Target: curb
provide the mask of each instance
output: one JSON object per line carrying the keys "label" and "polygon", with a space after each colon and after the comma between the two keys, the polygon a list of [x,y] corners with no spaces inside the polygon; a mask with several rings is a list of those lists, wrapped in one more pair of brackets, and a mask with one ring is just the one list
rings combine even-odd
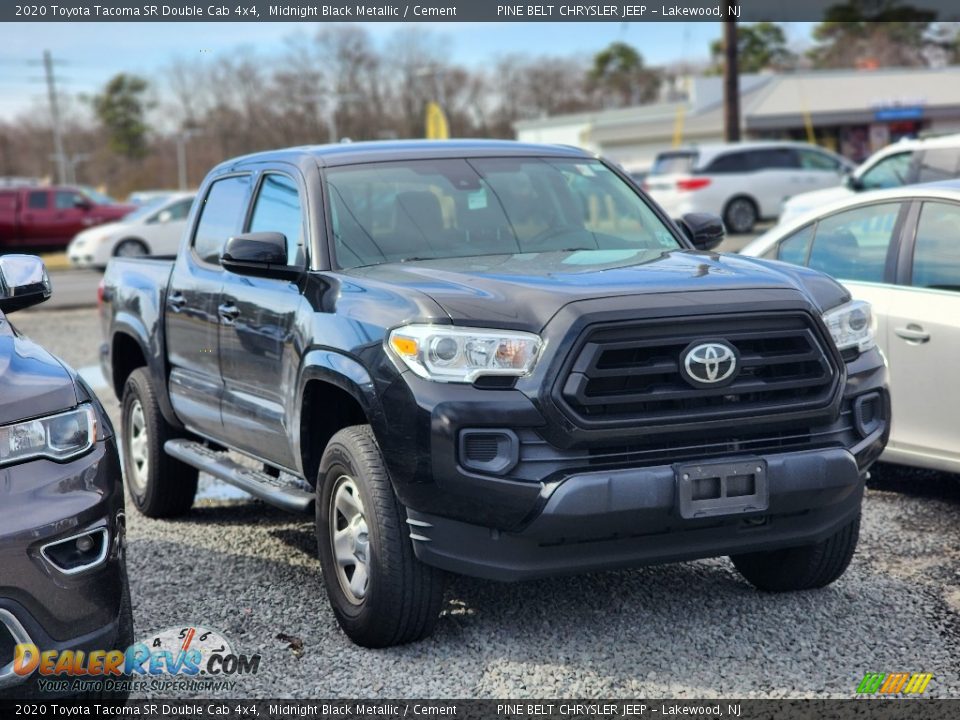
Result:
{"label": "curb", "polygon": [[39,256],[43,261],[48,271],[70,270],[72,266],[65,252],[59,252],[57,253],[50,253],[40,254]]}

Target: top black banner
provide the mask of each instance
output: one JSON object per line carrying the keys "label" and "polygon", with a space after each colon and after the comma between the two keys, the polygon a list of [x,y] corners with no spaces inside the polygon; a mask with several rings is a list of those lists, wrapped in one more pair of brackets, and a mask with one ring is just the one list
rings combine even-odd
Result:
{"label": "top black banner", "polygon": [[13,2],[6,0],[0,4],[0,22],[107,22],[111,21],[162,22],[279,22],[283,21],[338,22],[645,22],[668,21],[706,22],[730,19],[745,22],[770,21],[822,21],[826,20],[882,22],[895,21],[960,21],[960,4],[955,0],[920,0],[914,3],[895,0],[747,0],[736,4],[712,3],[704,0],[660,3],[649,0],[552,3],[537,4],[507,0],[420,0],[414,3],[373,0],[224,0],[212,3],[207,0],[168,0],[164,3],[140,2],[133,0],[58,0],[54,2]]}

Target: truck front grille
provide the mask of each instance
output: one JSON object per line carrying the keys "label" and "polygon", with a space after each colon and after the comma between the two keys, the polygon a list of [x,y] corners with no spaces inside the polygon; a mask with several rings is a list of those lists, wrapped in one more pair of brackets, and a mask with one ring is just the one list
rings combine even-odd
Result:
{"label": "truck front grille", "polygon": [[[798,312],[736,316],[719,316],[591,326],[585,332],[561,387],[560,397],[578,424],[586,428],[621,423],[642,426],[699,422],[808,410],[829,405],[835,396],[840,372],[811,316]],[[685,376],[681,366],[683,353],[696,342],[724,341],[738,352],[738,372],[732,382],[715,386],[694,386]]]}

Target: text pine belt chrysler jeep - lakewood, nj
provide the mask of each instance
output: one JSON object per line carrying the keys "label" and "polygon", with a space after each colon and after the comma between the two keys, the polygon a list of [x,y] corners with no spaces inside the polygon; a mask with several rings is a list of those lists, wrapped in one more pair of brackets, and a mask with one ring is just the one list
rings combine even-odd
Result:
{"label": "text pine belt chrysler jeep - lakewood, nj", "polygon": [[122,402],[123,455],[129,492],[140,511],[157,518],[189,511],[201,470],[293,512],[314,512],[323,577],[334,612],[346,633],[360,645],[386,647],[428,635],[441,609],[444,570],[503,581],[728,554],[748,581],[765,591],[823,587],[844,573],[857,541],[865,472],[884,447],[890,421],[885,365],[874,345],[870,310],[830,278],[806,268],[709,252],[723,236],[719,218],[696,213],[674,223],[619,169],[577,149],[490,141],[410,141],[296,148],[241,157],[216,167],[203,182],[176,260],[114,258],[102,286],[103,366]]}

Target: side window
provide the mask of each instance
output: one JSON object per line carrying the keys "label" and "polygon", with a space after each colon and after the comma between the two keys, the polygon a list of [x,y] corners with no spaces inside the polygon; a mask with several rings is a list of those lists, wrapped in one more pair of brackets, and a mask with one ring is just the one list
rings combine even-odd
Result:
{"label": "side window", "polygon": [[799,162],[793,150],[789,148],[768,148],[749,152],[751,169],[758,171],[765,170],[792,169],[799,167]]}
{"label": "side window", "polygon": [[840,165],[838,160],[824,153],[813,150],[799,149],[797,153],[799,157],[801,167],[806,170],[829,171],[839,171]]}
{"label": "side window", "polygon": [[280,232],[287,238],[287,265],[302,265],[305,260],[304,249],[304,232],[300,198],[296,183],[289,177],[276,173],[269,173],[263,178],[255,204],[249,230],[251,232]]}
{"label": "side window", "polygon": [[704,171],[709,174],[742,173],[748,172],[752,169],[748,160],[748,153],[744,152],[732,152],[720,156],[714,159]]}
{"label": "side window", "polygon": [[894,202],[859,207],[837,213],[821,220],[817,227],[808,266],[841,279],[884,283],[887,254],[901,205]]}
{"label": "side window", "polygon": [[213,183],[207,194],[193,241],[195,251],[201,259],[207,262],[217,264],[223,247],[227,239],[238,232],[243,219],[250,182],[250,175],[240,175],[226,178]]}
{"label": "side window", "polygon": [[928,182],[955,178],[959,176],[958,168],[960,168],[960,148],[935,148],[926,150],[922,153],[919,165],[919,173],[917,182]]}
{"label": "side window", "polygon": [[905,152],[885,157],[859,177],[864,189],[876,189],[898,187],[908,183],[910,169],[913,153],[909,152]]}
{"label": "side window", "polygon": [[55,208],[58,210],[74,209],[78,207],[77,203],[81,202],[85,199],[75,192],[69,191],[57,191],[55,194]]}
{"label": "side window", "polygon": [[811,242],[814,236],[814,225],[810,224],[799,230],[781,241],[777,250],[777,259],[786,262],[799,265],[806,265]]}
{"label": "side window", "polygon": [[922,207],[917,230],[913,261],[912,286],[919,287],[960,291],[960,206],[952,204],[933,202],[925,202]]}
{"label": "side window", "polygon": [[47,191],[35,191],[28,194],[28,208],[34,210],[46,209],[48,206],[48,195]]}
{"label": "side window", "polygon": [[193,199],[189,198],[177,203],[169,207],[170,217],[171,221],[181,220],[185,219],[188,215],[193,203]]}

